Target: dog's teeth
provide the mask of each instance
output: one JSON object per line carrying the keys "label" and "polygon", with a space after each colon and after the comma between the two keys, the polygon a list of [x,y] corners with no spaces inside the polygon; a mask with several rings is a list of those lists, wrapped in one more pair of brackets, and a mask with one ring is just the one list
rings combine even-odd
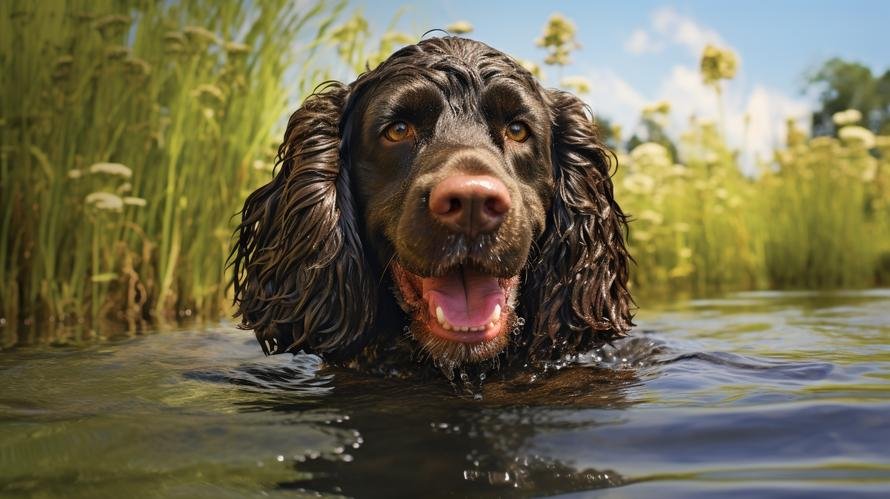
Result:
{"label": "dog's teeth", "polygon": [[460,331],[465,332],[469,331],[469,327],[465,326],[459,328]]}
{"label": "dog's teeth", "polygon": [[496,305],[493,311],[490,319],[492,323],[496,323],[500,320],[501,312],[501,308],[500,304],[496,304]]}
{"label": "dog's teeth", "polygon": [[436,315],[438,322],[442,325],[446,324],[446,322],[443,310],[440,306],[436,306]]}

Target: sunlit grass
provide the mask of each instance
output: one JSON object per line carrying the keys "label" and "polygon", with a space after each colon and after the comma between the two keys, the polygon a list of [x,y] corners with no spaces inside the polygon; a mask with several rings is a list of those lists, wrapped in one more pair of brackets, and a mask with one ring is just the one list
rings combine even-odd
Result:
{"label": "sunlit grass", "polygon": [[666,293],[684,291],[696,293],[755,288],[826,288],[871,286],[888,282],[887,260],[890,253],[890,149],[890,137],[875,137],[864,128],[849,126],[840,129],[840,139],[825,137],[808,139],[790,124],[787,147],[777,151],[775,161],[765,164],[758,176],[743,176],[734,153],[726,147],[714,123],[693,123],[678,145],[682,164],[673,164],[666,148],[657,143],[643,143],[622,157],[616,181],[616,195],[633,219],[629,241],[637,264],[632,278],[637,290]]}
{"label": "sunlit grass", "polygon": [[0,2],[0,85],[3,89],[0,122],[0,195],[3,217],[0,223],[0,302],[6,323],[127,321],[133,328],[146,318],[169,319],[199,311],[210,317],[227,308],[225,267],[234,216],[245,194],[269,177],[280,120],[293,101],[326,77],[323,71],[312,71],[306,66],[343,5],[272,0],[253,4],[234,2],[147,2],[135,7],[126,1]]}

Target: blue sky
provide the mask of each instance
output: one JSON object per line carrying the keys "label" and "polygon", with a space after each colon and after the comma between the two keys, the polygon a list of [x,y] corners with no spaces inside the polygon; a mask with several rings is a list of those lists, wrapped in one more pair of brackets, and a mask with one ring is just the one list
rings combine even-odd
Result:
{"label": "blue sky", "polygon": [[[461,20],[469,21],[475,28],[471,36],[520,58],[541,62],[545,53],[533,45],[550,13],[561,12],[576,22],[581,49],[573,55],[574,63],[562,70],[562,76],[585,76],[595,88],[586,98],[596,113],[611,118],[632,132],[641,106],[664,99],[673,103],[671,129],[675,134],[682,130],[691,114],[707,120],[717,118],[717,101],[699,82],[697,68],[701,47],[710,41],[735,50],[741,61],[738,77],[725,88],[726,130],[730,142],[762,157],[780,142],[786,115],[804,120],[813,98],[801,93],[804,73],[829,57],[838,56],[867,63],[877,73],[890,68],[890,1],[779,1],[737,2],[719,1],[549,2],[442,0],[419,2],[357,0],[351,4],[364,10],[379,35],[400,8],[404,11],[398,27],[409,33],[420,33]],[[558,70],[545,68],[547,86],[558,85]],[[744,116],[749,117],[749,127],[744,126]]]}

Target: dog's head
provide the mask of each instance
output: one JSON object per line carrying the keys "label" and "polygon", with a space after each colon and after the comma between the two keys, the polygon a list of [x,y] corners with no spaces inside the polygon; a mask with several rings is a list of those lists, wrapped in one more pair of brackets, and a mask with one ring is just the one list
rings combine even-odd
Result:
{"label": "dog's head", "polygon": [[278,158],[280,169],[272,181],[247,197],[232,256],[234,292],[244,328],[254,329],[266,353],[306,350],[340,362],[363,354],[369,347],[403,341],[435,360],[454,364],[482,362],[513,350],[523,357],[542,359],[595,347],[625,333],[631,325],[631,299],[626,287],[629,258],[624,245],[625,218],[613,197],[610,176],[610,153],[599,143],[589,110],[578,98],[566,92],[543,89],[533,76],[505,54],[473,40],[448,37],[428,39],[402,49],[348,86],[332,82],[312,96],[291,116]]}

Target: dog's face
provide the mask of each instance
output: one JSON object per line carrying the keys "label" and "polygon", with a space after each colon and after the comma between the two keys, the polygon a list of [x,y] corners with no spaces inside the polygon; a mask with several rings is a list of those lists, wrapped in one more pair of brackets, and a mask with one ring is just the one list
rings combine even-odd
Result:
{"label": "dog's face", "polygon": [[430,39],[402,50],[348,86],[335,86],[310,98],[292,117],[280,152],[281,170],[272,182],[248,197],[233,258],[235,293],[246,327],[255,329],[267,353],[305,349],[336,360],[361,356],[366,348],[398,339],[402,332],[374,329],[391,309],[381,304],[395,299],[409,325],[410,341],[431,359],[453,365],[490,360],[512,346],[517,352],[551,357],[572,349],[589,348],[624,333],[630,325],[623,215],[612,197],[608,154],[596,140],[595,129],[582,103],[568,93],[543,90],[530,74],[505,55],[481,43],[457,38]]}
{"label": "dog's face", "polygon": [[468,85],[448,85],[444,92],[440,82],[449,78],[448,70],[467,71],[455,63],[456,68],[407,67],[382,80],[358,99],[347,127],[347,152],[356,199],[364,224],[364,234],[377,258],[391,275],[400,304],[411,319],[410,332],[432,357],[458,363],[485,360],[498,354],[508,343],[508,332],[515,323],[519,275],[527,263],[532,242],[542,233],[553,190],[553,172],[550,155],[551,121],[543,96],[514,66]]}

